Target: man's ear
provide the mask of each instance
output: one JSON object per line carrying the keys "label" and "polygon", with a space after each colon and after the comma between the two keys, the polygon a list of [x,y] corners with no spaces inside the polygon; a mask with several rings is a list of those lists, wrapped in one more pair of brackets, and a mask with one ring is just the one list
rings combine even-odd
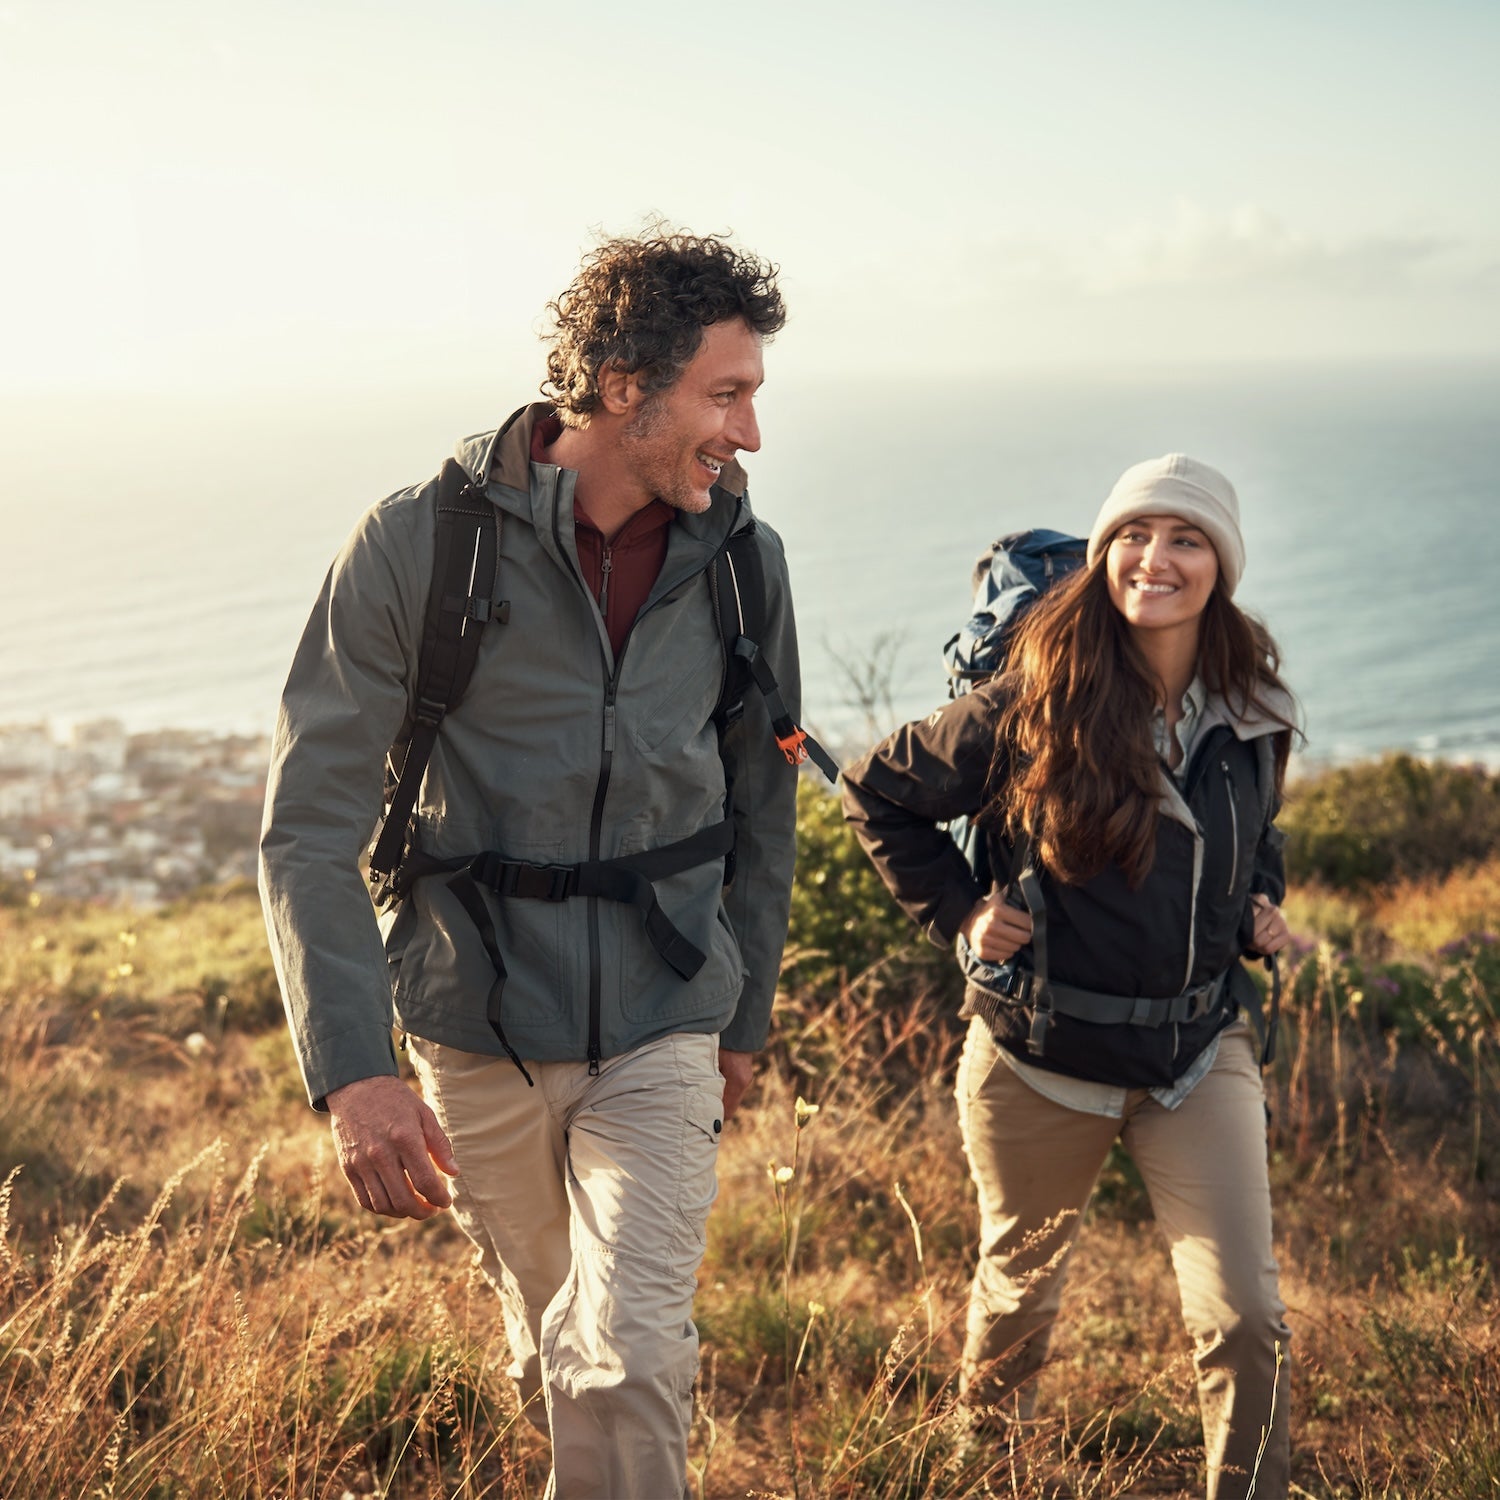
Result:
{"label": "man's ear", "polygon": [[625,371],[619,361],[610,361],[600,369],[598,383],[601,403],[606,411],[616,416],[628,414],[642,398],[640,377],[637,373]]}

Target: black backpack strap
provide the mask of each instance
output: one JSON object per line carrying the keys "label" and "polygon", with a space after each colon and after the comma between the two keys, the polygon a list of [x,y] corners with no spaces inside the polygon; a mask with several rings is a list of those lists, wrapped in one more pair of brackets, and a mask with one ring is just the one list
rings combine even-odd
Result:
{"label": "black backpack strap", "polygon": [[446,883],[477,929],[495,972],[488,994],[486,1010],[487,1018],[503,1050],[525,1079],[529,1087],[534,1087],[534,1082],[522,1059],[504,1034],[501,1013],[501,1004],[508,973],[499,945],[493,921],[468,870],[461,870]]}
{"label": "black backpack strap", "polygon": [[[1261,735],[1255,738],[1257,784],[1261,837],[1265,838],[1271,830],[1275,798],[1275,763],[1273,742],[1271,736]],[[1280,1016],[1281,976],[1279,963],[1276,955],[1268,955],[1262,960],[1269,976],[1267,1001],[1261,1021],[1262,1043],[1260,1065],[1263,1069],[1274,1063]]]}
{"label": "black backpack strap", "polygon": [[1269,994],[1265,1017],[1264,1042],[1259,1064],[1263,1069],[1275,1062],[1277,1037],[1280,1015],[1281,987],[1281,972],[1277,955],[1269,955],[1264,961],[1269,973]]}
{"label": "black backpack strap", "polygon": [[735,533],[714,560],[709,577],[725,654],[725,679],[714,717],[721,735],[742,716],[745,696],[752,683],[761,693],[766,702],[776,740],[789,764],[795,767],[811,759],[831,783],[836,783],[840,769],[821,745],[792,719],[769,662],[760,650],[766,623],[766,583],[760,551],[753,524]]}
{"label": "black backpack strap", "polygon": [[1030,943],[1033,959],[1029,996],[1032,1007],[1032,1016],[1028,1034],[1028,1051],[1037,1057],[1045,1054],[1046,1035],[1052,1024],[1053,1003],[1049,987],[1049,964],[1046,907],[1036,870],[1028,857],[1023,855],[1013,877],[1013,888],[1024,907],[1031,915],[1033,927]]}
{"label": "black backpack strap", "polygon": [[492,621],[507,622],[509,603],[495,600],[501,512],[474,486],[462,466],[450,458],[438,475],[435,553],[409,730],[405,742],[392,747],[390,761],[401,765],[371,857],[371,872],[377,878],[388,879],[400,864],[417,795],[444,716],[460,703],[476,665],[483,627]]}

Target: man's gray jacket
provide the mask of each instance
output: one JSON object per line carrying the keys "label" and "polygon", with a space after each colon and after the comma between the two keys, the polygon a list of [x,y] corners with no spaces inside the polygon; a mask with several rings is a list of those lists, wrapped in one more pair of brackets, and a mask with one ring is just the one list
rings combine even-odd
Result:
{"label": "man's gray jacket", "polygon": [[[609,1058],[670,1032],[720,1032],[723,1047],[751,1052],[764,1045],[786,929],[795,846],[795,774],[776,745],[762,698],[752,689],[722,754],[712,717],[724,677],[723,653],[706,574],[732,532],[752,524],[738,465],[725,467],[707,513],[675,515],[661,573],[617,658],[575,555],[572,472],[530,460],[531,429],[551,408],[534,404],[501,429],[460,443],[458,461],[501,513],[497,598],[510,601],[509,622],[488,624],[465,702],[445,720],[424,780],[416,814],[421,849],[440,858],[497,850],[509,859],[563,865],[669,845],[724,818],[728,760],[737,844],[734,885],[725,893],[719,859],[656,882],[664,914],[707,958],[692,980],[681,979],[653,949],[636,908],[595,897],[555,902],[484,895],[508,972],[501,1017],[508,1042],[528,1060],[582,1060],[588,1055],[590,996],[598,1007],[600,1054]],[[470,1052],[500,1053],[485,1007],[495,974],[478,930],[439,874],[420,879],[393,919],[378,923],[357,864],[382,810],[385,753],[409,722],[435,545],[434,481],[395,494],[366,513],[332,567],[295,655],[277,721],[261,846],[261,884],[272,948],[306,1088],[315,1105],[345,1083],[396,1071],[390,1026]],[[795,717],[800,699],[796,639],[785,561],[779,537],[755,521],[767,584],[763,648]]]}

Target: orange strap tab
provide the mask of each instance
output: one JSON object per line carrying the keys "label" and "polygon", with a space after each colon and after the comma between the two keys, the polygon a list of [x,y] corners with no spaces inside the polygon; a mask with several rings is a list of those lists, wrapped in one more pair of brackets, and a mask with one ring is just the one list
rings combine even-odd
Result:
{"label": "orange strap tab", "polygon": [[807,733],[799,727],[794,727],[793,732],[786,736],[776,736],[777,742],[789,765],[796,766],[804,763],[810,758],[806,746]]}

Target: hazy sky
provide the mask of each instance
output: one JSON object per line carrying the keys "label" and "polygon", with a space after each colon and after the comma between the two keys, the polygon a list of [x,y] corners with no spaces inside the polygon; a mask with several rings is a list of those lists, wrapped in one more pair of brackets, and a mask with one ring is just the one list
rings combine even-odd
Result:
{"label": "hazy sky", "polygon": [[493,0],[188,0],[0,0],[0,389],[205,389],[411,380],[414,370],[537,377],[539,317],[596,229],[630,230],[651,210],[696,229],[725,229],[781,263],[793,319],[778,348],[777,375],[899,374],[1290,358],[1500,355],[1500,5],[1485,3],[1166,3],[764,3],[714,6],[669,0],[524,6]]}

